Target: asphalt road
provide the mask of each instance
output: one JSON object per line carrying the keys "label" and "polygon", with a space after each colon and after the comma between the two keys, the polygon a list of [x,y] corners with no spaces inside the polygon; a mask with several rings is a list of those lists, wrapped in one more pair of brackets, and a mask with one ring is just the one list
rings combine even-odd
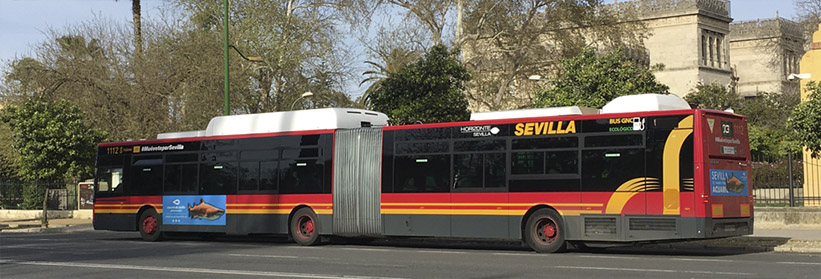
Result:
{"label": "asphalt road", "polygon": [[676,250],[652,248],[611,248],[595,251],[574,251],[558,254],[537,254],[515,244],[487,243],[417,240],[379,240],[369,245],[330,244],[312,247],[297,246],[283,239],[234,237],[205,240],[195,237],[185,237],[159,242],[142,242],[137,233],[96,232],[53,234],[0,234],[0,278],[315,278],[618,278],[821,278],[821,255],[723,250]]}

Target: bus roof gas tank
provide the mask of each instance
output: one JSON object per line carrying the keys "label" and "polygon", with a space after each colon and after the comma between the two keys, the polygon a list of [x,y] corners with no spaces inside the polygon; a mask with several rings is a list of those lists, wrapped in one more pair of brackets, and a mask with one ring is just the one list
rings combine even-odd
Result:
{"label": "bus roof gas tank", "polygon": [[530,109],[511,110],[501,111],[496,111],[472,113],[470,119],[473,121],[498,119],[511,119],[526,118],[552,116],[574,115],[597,114],[598,110],[594,108],[574,106],[569,106],[565,107],[540,108]]}
{"label": "bus roof gas tank", "polygon": [[348,108],[324,108],[317,109],[251,114],[214,117],[209,123],[205,131],[206,136],[234,135],[240,134],[271,133],[316,130],[381,126],[387,125],[388,117],[383,113],[372,111]]}
{"label": "bus roof gas tank", "polygon": [[683,99],[675,95],[649,94],[640,94],[636,95],[630,95],[618,97],[606,104],[600,111],[602,114],[611,113],[635,112],[646,111],[679,110],[691,109],[688,103]]}
{"label": "bus roof gas tank", "polygon": [[318,109],[250,114],[212,117],[205,131],[170,132],[158,134],[157,139],[165,139],[233,135],[287,132],[317,130],[386,126],[389,118],[383,113],[367,110],[348,108],[324,108]]}

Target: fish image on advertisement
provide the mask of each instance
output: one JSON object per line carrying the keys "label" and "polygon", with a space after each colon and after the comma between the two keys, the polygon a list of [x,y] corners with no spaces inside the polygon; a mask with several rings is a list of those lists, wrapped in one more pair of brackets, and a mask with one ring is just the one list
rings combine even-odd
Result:
{"label": "fish image on advertisement", "polygon": [[192,208],[191,203],[187,205],[189,217],[193,219],[204,219],[212,221],[220,218],[225,212],[225,210],[216,207],[210,204],[206,203],[200,198],[200,204],[195,204]]}
{"label": "fish image on advertisement", "polygon": [[744,189],[744,183],[734,175],[733,175],[728,179],[726,181],[726,187],[729,192],[733,192],[738,193],[742,192]]}

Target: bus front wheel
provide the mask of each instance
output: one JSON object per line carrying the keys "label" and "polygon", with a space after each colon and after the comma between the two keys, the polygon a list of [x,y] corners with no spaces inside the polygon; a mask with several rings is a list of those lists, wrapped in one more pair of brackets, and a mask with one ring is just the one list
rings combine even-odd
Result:
{"label": "bus front wheel", "polygon": [[163,234],[160,230],[160,221],[158,215],[154,209],[146,209],[140,216],[138,226],[142,239],[146,241],[157,241],[162,239]]}
{"label": "bus front wheel", "polygon": [[551,253],[564,251],[566,249],[564,224],[559,214],[554,210],[546,208],[542,208],[534,212],[527,220],[523,234],[525,242],[535,251],[541,253]]}
{"label": "bus front wheel", "polygon": [[316,214],[309,208],[301,208],[294,214],[290,221],[290,233],[292,238],[297,244],[305,246],[318,245],[321,240],[319,233]]}

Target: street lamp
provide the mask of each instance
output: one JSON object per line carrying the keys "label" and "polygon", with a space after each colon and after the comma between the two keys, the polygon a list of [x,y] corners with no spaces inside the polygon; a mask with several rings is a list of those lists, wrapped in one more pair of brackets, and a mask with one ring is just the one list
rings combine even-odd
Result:
{"label": "street lamp", "polygon": [[811,78],[811,74],[807,73],[795,74],[797,73],[792,73],[787,76],[787,80],[791,81],[798,80],[807,79]]}
{"label": "street lamp", "polygon": [[293,110],[294,105],[300,100],[304,98],[313,96],[313,93],[309,91],[308,91],[306,92],[305,92],[298,98],[293,102],[291,107],[290,110]]}

